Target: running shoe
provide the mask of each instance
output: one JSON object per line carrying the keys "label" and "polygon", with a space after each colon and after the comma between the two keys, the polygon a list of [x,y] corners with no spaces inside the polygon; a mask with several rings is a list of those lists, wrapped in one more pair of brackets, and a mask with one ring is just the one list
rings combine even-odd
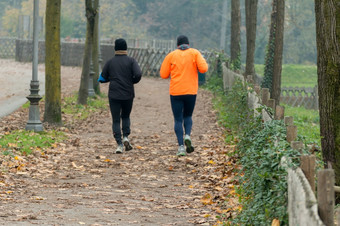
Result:
{"label": "running shoe", "polygon": [[185,149],[183,145],[180,145],[178,149],[177,156],[185,156],[186,154],[186,153]]}
{"label": "running shoe", "polygon": [[194,147],[192,145],[191,139],[189,135],[185,135],[184,140],[184,141],[186,148],[186,152],[188,153],[192,153],[194,151]]}
{"label": "running shoe", "polygon": [[128,137],[124,137],[123,139],[123,143],[125,147],[125,151],[129,151],[133,149],[133,148],[130,143]]}

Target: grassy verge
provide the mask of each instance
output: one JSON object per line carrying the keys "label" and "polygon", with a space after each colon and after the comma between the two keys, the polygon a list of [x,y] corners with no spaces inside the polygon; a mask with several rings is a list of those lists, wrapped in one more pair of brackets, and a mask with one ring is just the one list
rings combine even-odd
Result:
{"label": "grassy verge", "polygon": [[[33,151],[38,150],[42,152],[47,149],[51,147],[56,145],[56,143],[61,142],[67,138],[66,134],[64,132],[53,130],[41,132],[35,132],[23,130],[16,130],[12,131],[7,131],[2,133],[2,135],[0,130],[0,153],[7,156],[24,155],[30,155]],[[72,115],[74,120],[84,120],[92,114],[100,110],[107,109],[107,100],[106,95],[101,95],[89,98],[88,99],[88,104],[85,106],[77,104],[77,94],[67,97],[63,100],[62,107],[62,112],[65,114]],[[22,107],[29,107],[29,103],[27,103]]]}
{"label": "grassy verge", "polygon": [[[215,74],[207,83],[206,87],[214,93],[214,106],[218,113],[220,124],[228,129],[227,142],[236,144],[235,151],[228,154],[237,157],[241,169],[238,173],[238,186],[236,190],[242,209],[234,219],[225,219],[223,215],[219,218],[224,221],[223,225],[270,225],[274,219],[284,225],[288,224],[287,205],[287,173],[285,169],[281,164],[281,158],[292,159],[290,167],[298,165],[300,152],[292,149],[286,139],[286,128],[282,120],[275,120],[263,123],[261,116],[253,118],[251,113],[247,110],[247,88],[241,83],[236,83],[230,91],[225,93],[221,87],[223,83],[221,78]],[[300,111],[294,113],[296,120],[302,123],[317,122],[317,118]],[[305,142],[304,137],[299,138]],[[288,111],[288,115],[294,112]]]}
{"label": "grassy verge", "polygon": [[[313,87],[318,84],[317,83],[317,66],[315,65],[302,65],[286,64],[282,66],[282,87]],[[256,73],[262,76],[263,76],[264,72],[264,65],[255,65],[255,69]]]}
{"label": "grassy verge", "polygon": [[64,98],[63,108],[62,111],[66,114],[68,114],[73,115],[74,119],[78,119],[82,120],[86,119],[89,115],[99,110],[107,109],[108,107],[108,103],[107,96],[103,94],[98,95],[93,97],[89,97],[88,100],[87,105],[83,105],[77,104],[78,95],[76,94],[71,96]]}
{"label": "grassy verge", "polygon": [[285,109],[285,115],[292,116],[294,117],[294,124],[297,126],[298,130],[298,135],[308,142],[305,144],[316,144],[320,147],[321,147],[321,143],[319,118],[319,112],[315,110],[310,110],[303,107],[292,107],[288,105],[284,105]]}
{"label": "grassy verge", "polygon": [[13,156],[18,154],[22,155],[26,155],[31,154],[34,150],[38,150],[42,152],[47,148],[49,148],[55,145],[55,143],[60,142],[66,138],[66,135],[62,132],[51,130],[53,131],[41,132],[37,133],[35,132],[23,130],[16,130],[14,131],[6,132],[0,136],[0,147],[2,151],[3,155]]}

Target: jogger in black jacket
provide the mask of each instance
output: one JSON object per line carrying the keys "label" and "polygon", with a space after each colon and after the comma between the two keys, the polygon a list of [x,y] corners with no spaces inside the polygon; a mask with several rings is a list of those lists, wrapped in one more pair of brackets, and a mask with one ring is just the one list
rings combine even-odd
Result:
{"label": "jogger in black jacket", "polygon": [[[134,89],[134,84],[138,83],[141,80],[142,74],[141,70],[137,62],[134,58],[127,56],[127,42],[123,39],[117,39],[115,42],[115,56],[108,61],[106,63],[102,71],[99,81],[102,82],[110,82],[109,87],[109,92],[108,96],[110,105],[110,109],[112,117],[112,125],[113,135],[118,145],[115,153],[123,153],[123,145],[125,146],[125,150],[128,151],[132,149],[128,137],[130,134],[130,114],[132,109],[134,96],[135,96]],[[122,129],[120,126],[120,122],[122,119]],[[122,137],[122,131],[123,133],[123,140]]]}

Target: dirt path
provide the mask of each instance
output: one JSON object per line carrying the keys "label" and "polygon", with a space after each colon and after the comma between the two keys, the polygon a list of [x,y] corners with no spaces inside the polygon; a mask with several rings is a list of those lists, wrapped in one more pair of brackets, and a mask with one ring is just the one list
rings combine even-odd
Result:
{"label": "dirt path", "polygon": [[[176,157],[177,146],[173,128],[173,120],[169,102],[168,81],[155,78],[144,78],[136,87],[136,96],[131,118],[132,132],[130,136],[134,149],[121,155],[113,154],[115,147],[111,129],[111,118],[108,109],[90,117],[85,121],[62,128],[68,135],[68,140],[47,151],[43,155],[36,151],[34,155],[13,160],[17,164],[22,164],[19,171],[15,165],[11,167],[1,159],[2,171],[6,166],[9,172],[0,172],[0,225],[186,225],[215,225],[217,216],[223,213],[231,215],[231,209],[236,209],[236,202],[225,198],[230,194],[234,179],[232,161],[225,155],[231,147],[224,146],[222,129],[217,125],[215,114],[212,110],[211,95],[200,89],[194,114],[194,121],[192,137],[194,143],[197,147],[194,153],[180,158]],[[24,127],[27,119],[27,109],[20,109],[12,114],[1,119],[0,126],[0,133]],[[68,67],[62,69],[62,84],[64,96],[78,89],[80,69]],[[101,90],[106,92],[107,86],[103,85]],[[64,121],[70,120],[64,116]]]}

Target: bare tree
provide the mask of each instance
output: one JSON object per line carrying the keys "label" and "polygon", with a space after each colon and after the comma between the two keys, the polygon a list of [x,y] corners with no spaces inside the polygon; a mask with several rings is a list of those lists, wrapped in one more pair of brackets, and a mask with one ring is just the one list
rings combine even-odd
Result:
{"label": "bare tree", "polygon": [[240,52],[241,54],[240,45],[240,27],[241,23],[240,4],[240,0],[232,0],[231,3],[231,40],[230,44],[231,62],[236,68],[236,69],[240,69],[241,62],[240,61]]}
{"label": "bare tree", "polygon": [[273,77],[272,81],[271,98],[275,100],[275,105],[279,105],[280,101],[281,87],[281,83],[282,61],[283,47],[284,33],[284,29],[285,7],[285,0],[273,0],[276,1],[276,6],[277,12],[276,21],[275,26],[276,24],[275,35],[275,49],[273,61]]}
{"label": "bare tree", "polygon": [[80,86],[78,94],[78,104],[86,105],[88,96],[89,78],[91,60],[91,56],[93,41],[93,35],[95,20],[96,13],[97,13],[93,6],[94,5],[92,0],[86,0],[85,3],[86,16],[87,20],[86,35],[86,39],[85,43],[84,54],[82,70]]}
{"label": "bare tree", "polygon": [[245,0],[246,21],[246,32],[247,46],[246,63],[245,76],[249,76],[254,80],[255,71],[254,64],[255,45],[256,39],[256,35],[257,15],[257,10],[258,0]]}
{"label": "bare tree", "polygon": [[94,82],[93,86],[96,94],[100,94],[100,88],[98,80],[100,71],[99,58],[99,50],[100,46],[99,33],[99,0],[94,0],[94,2],[93,9],[96,11],[93,34],[92,56],[92,61],[94,73],[93,84]]}
{"label": "bare tree", "polygon": [[318,80],[319,100],[320,127],[322,151],[325,167],[333,166],[335,172],[335,183],[340,186],[340,103],[340,34],[340,7],[339,0],[315,0],[316,29],[317,51]]}
{"label": "bare tree", "polygon": [[273,61],[275,53],[275,33],[276,27],[277,7],[277,1],[273,0],[272,5],[271,20],[269,38],[267,46],[267,50],[265,60],[264,76],[261,87],[265,88],[269,88],[271,94],[272,90],[273,70],[274,65]]}
{"label": "bare tree", "polygon": [[45,69],[45,106],[44,121],[55,124],[62,124],[61,109],[61,93],[60,56],[60,22],[61,0],[47,0],[46,7],[46,39],[45,46],[46,44]]}

